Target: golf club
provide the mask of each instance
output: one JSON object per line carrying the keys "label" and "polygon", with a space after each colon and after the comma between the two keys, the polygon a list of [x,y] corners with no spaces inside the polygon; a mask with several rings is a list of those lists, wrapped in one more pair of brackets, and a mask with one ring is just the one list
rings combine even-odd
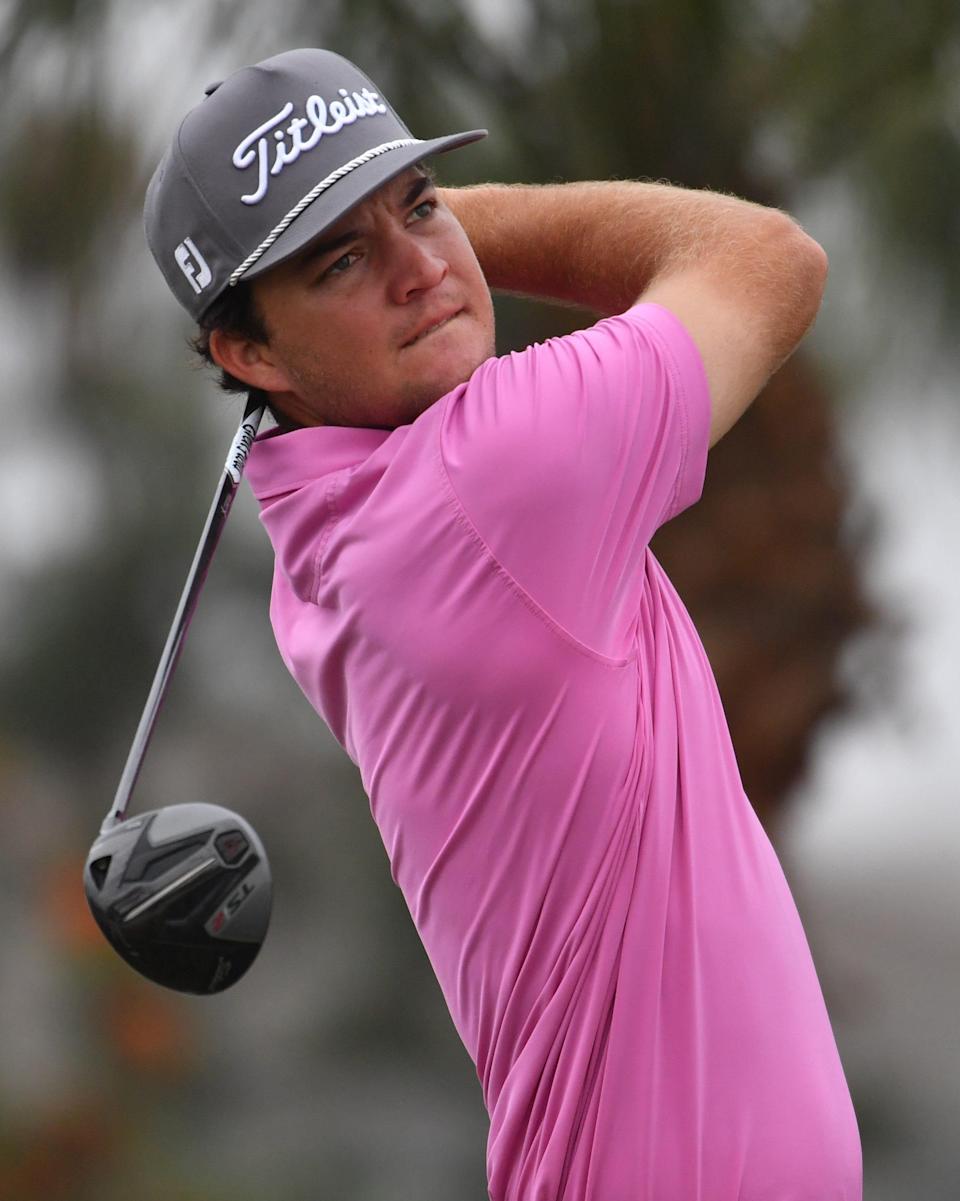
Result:
{"label": "golf club", "polygon": [[265,407],[252,393],[226,461],[113,803],[88,854],[83,873],[87,902],[102,933],[126,962],[154,982],[179,991],[197,994],[217,993],[239,980],[255,959],[268,929],[272,893],[271,874],[262,842],[247,821],[226,808],[204,803],[177,803],[127,819],[125,814],[170,680]]}

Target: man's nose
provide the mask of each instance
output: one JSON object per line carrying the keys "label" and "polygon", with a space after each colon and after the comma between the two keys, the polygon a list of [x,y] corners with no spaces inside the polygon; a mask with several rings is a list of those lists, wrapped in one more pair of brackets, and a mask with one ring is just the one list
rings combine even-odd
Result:
{"label": "man's nose", "polygon": [[442,282],[449,270],[447,261],[421,237],[416,236],[404,230],[394,239],[390,279],[391,297],[396,303],[405,303],[420,293],[435,287]]}

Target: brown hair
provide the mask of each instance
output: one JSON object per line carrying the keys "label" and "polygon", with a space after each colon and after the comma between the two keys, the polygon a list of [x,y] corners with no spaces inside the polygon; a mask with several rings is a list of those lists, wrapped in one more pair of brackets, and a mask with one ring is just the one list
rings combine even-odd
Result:
{"label": "brown hair", "polygon": [[232,393],[248,393],[252,398],[254,394],[265,403],[271,415],[278,424],[288,426],[289,422],[282,412],[271,404],[270,394],[255,389],[217,364],[210,351],[210,334],[218,329],[230,334],[264,343],[269,342],[269,334],[263,317],[259,310],[250,282],[240,280],[235,286],[226,288],[213,302],[199,320],[197,332],[190,340],[191,348],[198,354],[205,364],[219,369],[218,385],[222,390]]}

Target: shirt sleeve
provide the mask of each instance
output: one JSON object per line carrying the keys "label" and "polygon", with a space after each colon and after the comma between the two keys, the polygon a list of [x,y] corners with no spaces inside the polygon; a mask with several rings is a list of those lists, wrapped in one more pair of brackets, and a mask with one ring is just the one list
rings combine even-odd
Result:
{"label": "shirt sleeve", "polygon": [[680,320],[662,306],[644,303],[586,329],[486,362],[446,400],[440,435],[442,465],[459,505],[491,555],[538,606],[570,635],[601,654],[624,656],[641,602],[647,543],[659,527],[697,501],[702,493],[710,428],[710,397],[700,353]]}

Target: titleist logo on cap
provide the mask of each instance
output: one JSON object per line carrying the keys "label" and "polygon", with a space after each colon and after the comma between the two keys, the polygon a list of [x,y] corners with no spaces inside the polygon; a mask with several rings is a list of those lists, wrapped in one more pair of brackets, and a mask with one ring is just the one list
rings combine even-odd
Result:
{"label": "titleist logo on cap", "polygon": [[[331,100],[328,105],[318,94],[310,95],[304,106],[305,116],[295,116],[285,128],[280,128],[294,110],[294,103],[288,101],[280,110],[242,139],[234,151],[232,160],[235,167],[243,171],[256,164],[259,181],[255,190],[239,197],[244,204],[251,205],[259,203],[267,193],[270,176],[278,176],[285,166],[295,162],[301,154],[314,148],[324,136],[335,135],[345,126],[365,117],[384,114],[388,111],[378,94],[365,86],[361,91],[348,92],[345,88],[338,88],[340,99]],[[272,165],[270,161],[269,131],[273,131],[275,145]],[[311,131],[305,136],[303,131],[309,127]]]}

